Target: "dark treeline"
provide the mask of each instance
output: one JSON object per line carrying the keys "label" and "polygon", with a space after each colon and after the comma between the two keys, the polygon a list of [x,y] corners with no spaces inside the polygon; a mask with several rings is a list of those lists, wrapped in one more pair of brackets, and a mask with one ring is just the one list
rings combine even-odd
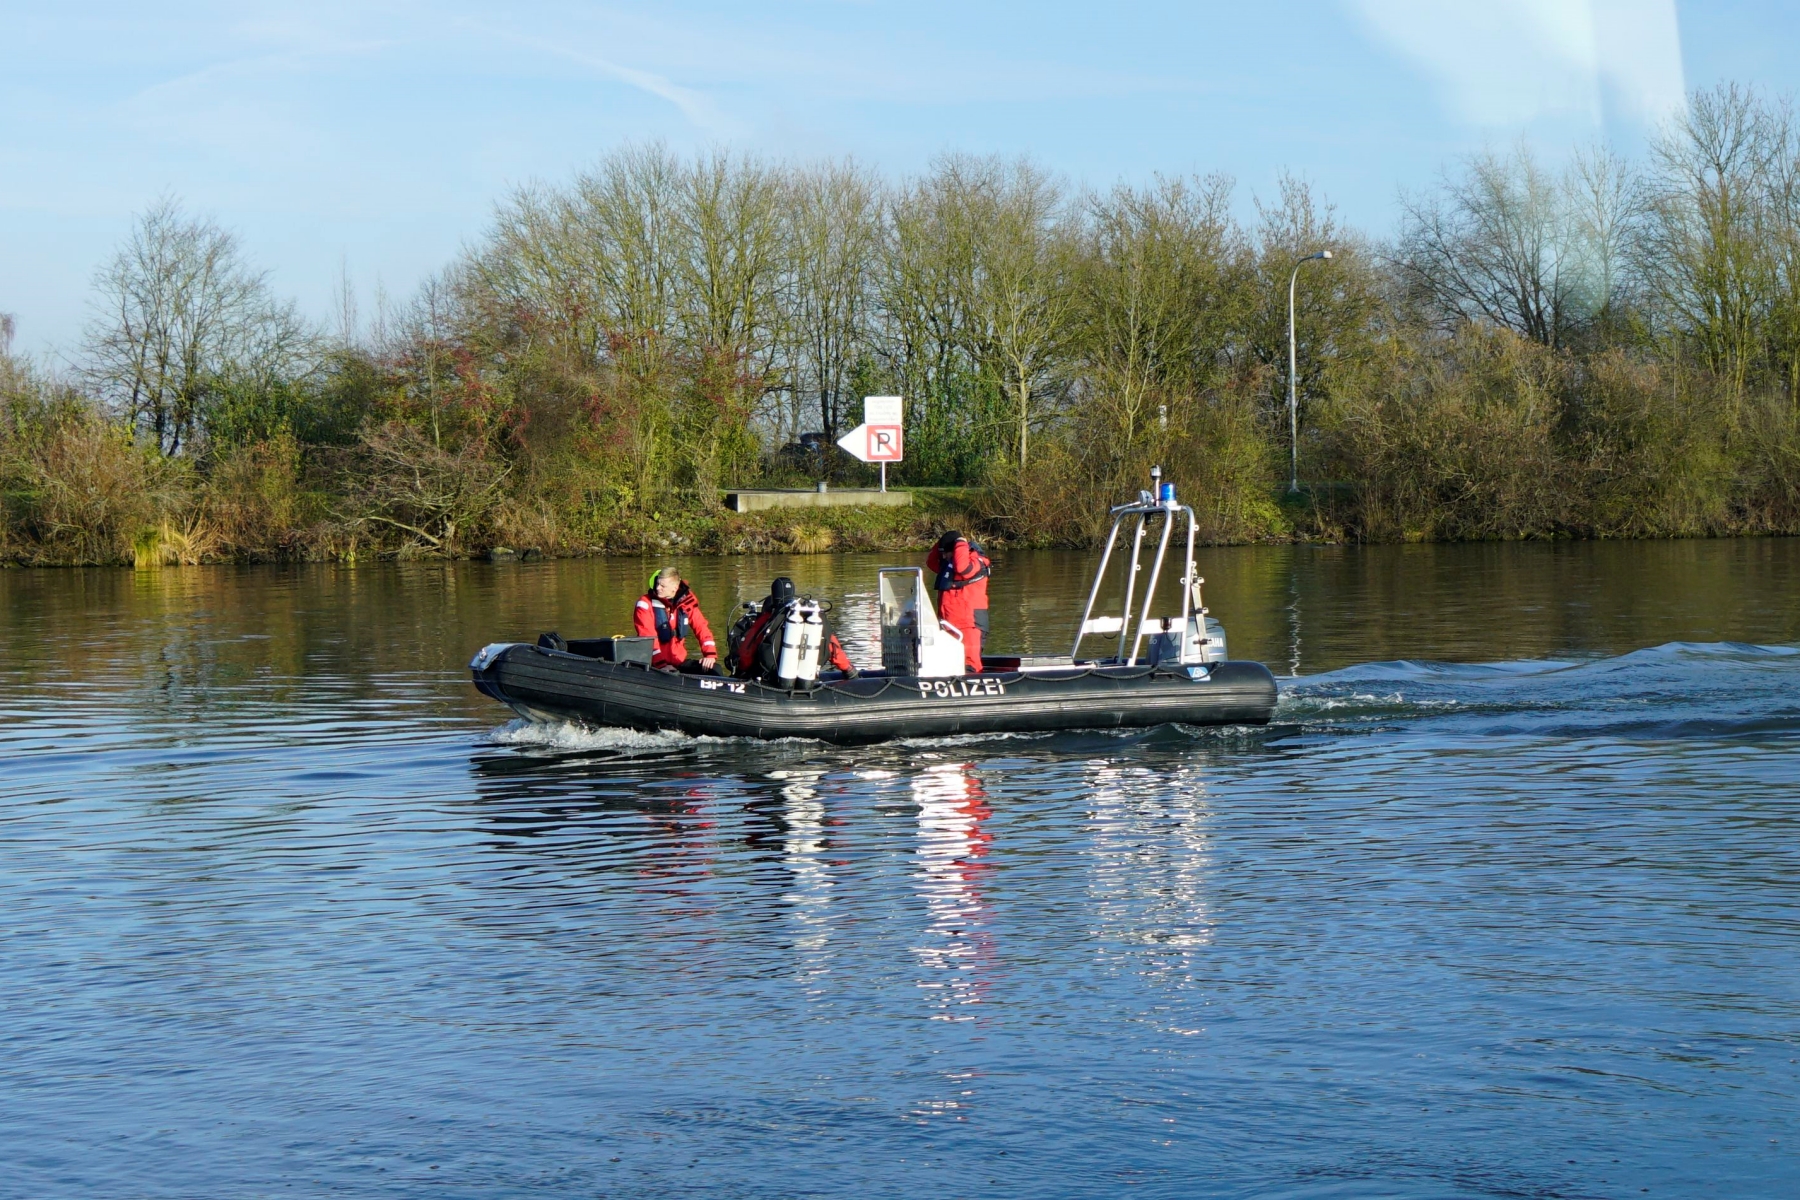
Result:
{"label": "dark treeline", "polygon": [[[17,562],[469,553],[500,544],[560,553],[687,544],[718,549],[832,544],[818,529],[761,530],[719,515],[721,487],[868,478],[853,460],[798,452],[802,432],[836,436],[858,422],[864,394],[906,397],[908,459],[892,477],[905,485],[959,486],[989,533],[1023,543],[1082,543],[1159,462],[1220,541],[1299,537],[1373,540],[1652,536],[1800,531],[1800,134],[1786,106],[1729,87],[1698,95],[1636,167],[1599,148],[1552,172],[1521,148],[1456,164],[1429,193],[1405,198],[1398,236],[1382,245],[1343,227],[1305,182],[1289,178],[1241,224],[1225,177],[1167,179],[1099,194],[1073,192],[1029,162],[950,155],[919,178],[889,182],[850,164],[794,166],[720,152],[686,160],[654,145],[622,149],[565,185],[525,187],[502,203],[481,239],[404,306],[385,306],[364,329],[346,292],[337,329],[315,329],[275,296],[228,233],[166,201],[145,215],[95,285],[95,319],[79,362],[53,375],[8,355],[0,323],[0,553]],[[1323,248],[1334,257],[1306,263],[1296,286],[1301,492],[1287,496],[1287,292],[1297,263]]]}

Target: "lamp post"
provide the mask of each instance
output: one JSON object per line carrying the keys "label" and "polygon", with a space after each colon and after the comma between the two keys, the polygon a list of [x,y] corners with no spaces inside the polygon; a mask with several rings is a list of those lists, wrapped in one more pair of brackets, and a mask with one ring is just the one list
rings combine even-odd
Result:
{"label": "lamp post", "polygon": [[1290,369],[1289,373],[1290,395],[1291,473],[1289,493],[1297,493],[1297,353],[1295,331],[1295,292],[1299,271],[1305,262],[1315,260],[1332,260],[1331,250],[1323,250],[1301,258],[1295,265],[1290,280],[1289,313]]}

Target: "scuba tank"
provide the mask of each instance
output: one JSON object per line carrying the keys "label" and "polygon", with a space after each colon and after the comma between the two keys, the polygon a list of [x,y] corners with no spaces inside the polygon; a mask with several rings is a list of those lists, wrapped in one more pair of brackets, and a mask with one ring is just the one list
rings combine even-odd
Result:
{"label": "scuba tank", "polygon": [[799,625],[801,632],[797,648],[798,667],[797,678],[807,686],[817,682],[819,673],[821,652],[824,640],[823,620],[818,602],[802,601],[797,606],[791,622]]}
{"label": "scuba tank", "polygon": [[816,601],[801,599],[790,602],[781,623],[781,644],[776,669],[776,685],[785,688],[806,687],[817,681],[819,670],[819,655],[823,642],[823,622],[820,605]]}
{"label": "scuba tank", "polygon": [[798,680],[799,662],[799,650],[802,634],[801,630],[803,622],[795,619],[794,604],[790,604],[781,625],[781,644],[777,660],[776,681],[778,686],[792,688]]}

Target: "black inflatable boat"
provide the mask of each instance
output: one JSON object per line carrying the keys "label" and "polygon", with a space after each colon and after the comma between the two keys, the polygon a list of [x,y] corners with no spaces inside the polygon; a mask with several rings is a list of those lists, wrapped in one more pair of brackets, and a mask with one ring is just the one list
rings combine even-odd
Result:
{"label": "black inflatable boat", "polygon": [[[621,638],[568,641],[547,634],[537,643],[498,643],[483,647],[470,664],[476,688],[529,719],[726,737],[809,738],[848,744],[918,736],[1162,725],[1260,725],[1269,722],[1278,697],[1274,678],[1262,663],[1226,660],[1223,629],[1206,615],[1193,562],[1195,528],[1192,510],[1175,502],[1171,486],[1158,482],[1136,502],[1115,508],[1112,530],[1069,655],[1045,658],[984,656],[982,673],[965,674],[960,633],[936,617],[923,575],[916,567],[881,570],[877,614],[883,666],[853,679],[816,669],[818,647],[809,643],[806,623],[795,615],[799,665],[793,676],[756,680],[670,673],[649,668],[649,639]],[[1186,517],[1187,569],[1179,581],[1180,611],[1167,617],[1149,617],[1171,535],[1181,515]],[[1134,519],[1129,564],[1121,557],[1121,609],[1118,616],[1094,615],[1122,525]],[[1110,656],[1080,658],[1084,638],[1117,636]],[[1146,534],[1160,533],[1146,581],[1138,586]]]}
{"label": "black inflatable boat", "polygon": [[1275,705],[1276,687],[1270,672],[1260,663],[1230,662],[1196,665],[1024,665],[1015,660],[985,658],[983,674],[930,679],[872,672],[855,679],[825,679],[806,689],[787,689],[750,680],[673,674],[529,644],[501,644],[485,648],[472,664],[476,688],[534,720],[765,739],[799,737],[846,743],[961,733],[1013,732],[1183,723],[1193,725],[1266,724]]}

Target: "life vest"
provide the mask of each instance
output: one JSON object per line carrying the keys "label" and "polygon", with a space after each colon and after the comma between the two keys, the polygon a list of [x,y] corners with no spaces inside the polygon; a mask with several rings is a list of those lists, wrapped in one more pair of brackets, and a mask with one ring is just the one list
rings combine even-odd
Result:
{"label": "life vest", "polygon": [[694,632],[686,608],[691,601],[691,592],[686,592],[685,585],[673,600],[673,610],[652,593],[646,597],[650,604],[655,622],[657,640],[665,646],[678,641],[682,641]]}
{"label": "life vest", "polygon": [[984,636],[989,630],[989,616],[985,583],[991,574],[991,563],[977,544],[965,538],[958,538],[959,542],[967,546],[973,569],[965,576],[957,576],[955,569],[955,545],[948,554],[934,547],[940,563],[934,580],[939,596],[940,616],[944,616],[948,597],[979,584],[983,585],[976,592],[961,598],[967,602],[967,618]]}
{"label": "life vest", "polygon": [[966,577],[958,578],[955,573],[954,554],[940,554],[940,567],[935,577],[934,586],[938,592],[959,590],[991,576],[991,564],[977,543],[968,542],[969,550],[976,562],[976,570]]}

